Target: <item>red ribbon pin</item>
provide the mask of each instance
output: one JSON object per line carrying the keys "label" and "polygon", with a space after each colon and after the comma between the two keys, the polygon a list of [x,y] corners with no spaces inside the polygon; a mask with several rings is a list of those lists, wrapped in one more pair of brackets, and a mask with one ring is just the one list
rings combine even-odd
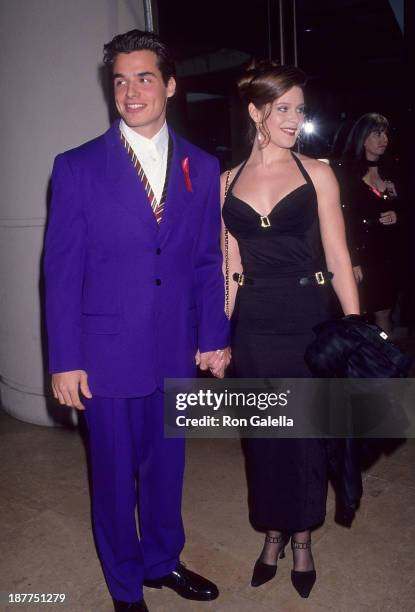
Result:
{"label": "red ribbon pin", "polygon": [[182,160],[182,168],[184,176],[186,188],[188,192],[192,192],[193,191],[189,171],[189,158],[187,157]]}

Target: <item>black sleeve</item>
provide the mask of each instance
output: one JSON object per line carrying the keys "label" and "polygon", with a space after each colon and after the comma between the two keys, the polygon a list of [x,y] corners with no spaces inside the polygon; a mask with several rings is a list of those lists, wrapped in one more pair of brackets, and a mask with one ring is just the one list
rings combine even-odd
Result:
{"label": "black sleeve", "polygon": [[340,194],[340,200],[344,217],[347,243],[349,249],[352,265],[355,266],[360,265],[359,254],[359,242],[360,228],[362,221],[359,211],[358,202],[359,197],[355,178],[352,175],[348,166],[340,161],[335,161],[331,165],[339,184]]}

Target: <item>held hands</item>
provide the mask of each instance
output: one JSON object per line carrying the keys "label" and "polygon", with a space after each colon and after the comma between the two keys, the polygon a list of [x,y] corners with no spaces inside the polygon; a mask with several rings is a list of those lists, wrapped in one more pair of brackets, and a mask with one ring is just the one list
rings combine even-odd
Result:
{"label": "held hands", "polygon": [[395,211],[391,210],[390,211],[382,212],[379,219],[380,222],[385,225],[396,224],[397,220],[397,215]]}
{"label": "held hands", "polygon": [[202,371],[209,369],[214,376],[218,378],[224,378],[225,370],[229,364],[231,359],[231,351],[229,347],[226,347],[225,349],[200,353],[199,349],[195,357],[196,365],[198,365]]}
{"label": "held hands", "polygon": [[80,399],[79,390],[80,390],[83,396],[89,399],[93,398],[87,382],[87,373],[83,370],[76,370],[74,371],[70,371],[52,374],[52,388],[54,397],[58,400],[61,405],[66,405],[74,408],[78,410],[84,410],[85,408]]}

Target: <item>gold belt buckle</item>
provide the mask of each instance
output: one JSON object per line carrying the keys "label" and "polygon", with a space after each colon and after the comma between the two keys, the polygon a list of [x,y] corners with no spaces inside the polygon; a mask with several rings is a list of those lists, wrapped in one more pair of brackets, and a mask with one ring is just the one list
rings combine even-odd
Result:
{"label": "gold belt buckle", "polygon": [[260,219],[261,223],[261,227],[266,228],[270,227],[271,225],[270,221],[268,217],[269,216],[261,216]]}
{"label": "gold belt buckle", "polygon": [[324,275],[322,271],[319,271],[315,273],[315,275],[316,281],[318,285],[322,285],[326,283],[325,282]]}
{"label": "gold belt buckle", "polygon": [[239,286],[243,286],[244,284],[244,275],[242,273],[238,273],[238,278],[237,283]]}

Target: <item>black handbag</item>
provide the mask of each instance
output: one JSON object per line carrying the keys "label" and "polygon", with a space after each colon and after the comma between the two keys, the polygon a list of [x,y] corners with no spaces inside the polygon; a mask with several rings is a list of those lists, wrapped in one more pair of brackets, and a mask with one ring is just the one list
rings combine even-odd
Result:
{"label": "black handbag", "polygon": [[[316,338],[306,349],[305,360],[314,377],[367,378],[399,378],[408,376],[411,365],[411,359],[401,352],[399,348],[387,340],[387,336],[379,326],[368,322],[364,316],[350,315],[340,319],[328,321],[317,325],[313,330],[316,334]],[[362,492],[361,465],[362,459],[362,439],[350,438],[326,440],[330,471],[335,481],[336,497],[336,521],[342,525],[350,527],[360,503]]]}
{"label": "black handbag", "polygon": [[387,340],[387,336],[380,327],[373,323],[369,323],[365,317],[360,315],[350,315],[341,318],[324,322],[313,328],[317,338],[307,347],[305,354],[305,360],[314,377],[366,378],[398,378],[408,376],[412,360],[395,345]]}

